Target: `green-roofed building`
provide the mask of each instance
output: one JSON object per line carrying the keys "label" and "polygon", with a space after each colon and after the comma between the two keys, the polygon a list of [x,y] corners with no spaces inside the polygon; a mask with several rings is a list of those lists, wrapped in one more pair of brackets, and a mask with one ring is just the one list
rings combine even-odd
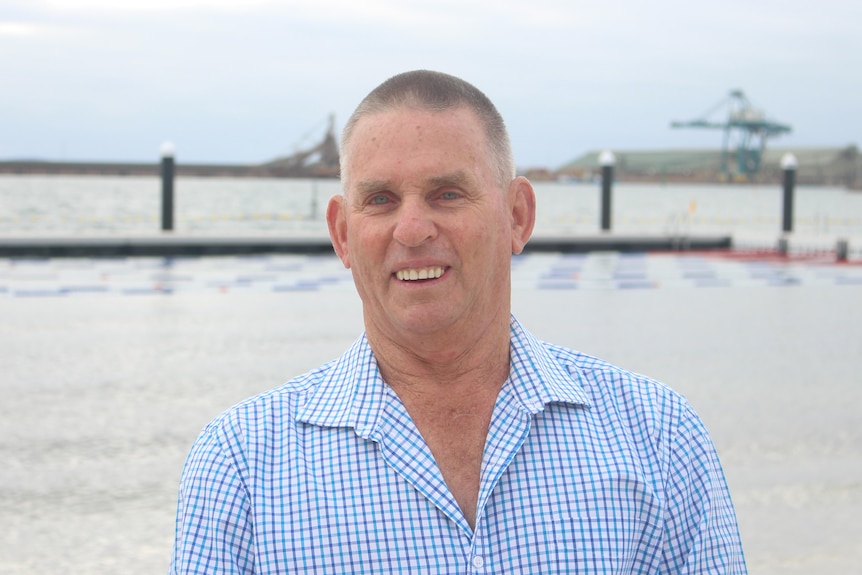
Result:
{"label": "green-roofed building", "polygon": [[[705,182],[750,181],[751,179],[734,172],[722,173],[722,151],[718,149],[686,149],[682,150],[663,150],[613,151],[615,158],[615,179],[622,181]],[[797,160],[797,182],[803,185],[845,186],[858,189],[862,183],[862,156],[856,146],[828,148],[771,148],[764,150],[760,172],[753,177],[754,182],[771,182],[780,181],[782,171],[781,159],[790,152]],[[593,179],[600,176],[599,151],[591,151],[557,169],[557,176],[562,179]]]}

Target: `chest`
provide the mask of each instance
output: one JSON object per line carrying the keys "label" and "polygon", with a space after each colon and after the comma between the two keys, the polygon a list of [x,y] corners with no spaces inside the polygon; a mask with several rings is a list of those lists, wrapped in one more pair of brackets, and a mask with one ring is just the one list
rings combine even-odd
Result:
{"label": "chest", "polygon": [[416,421],[418,430],[428,447],[443,479],[471,529],[475,527],[476,513],[479,498],[483,457],[490,415],[487,418],[473,414],[462,414],[458,413],[435,421]]}
{"label": "chest", "polygon": [[609,573],[622,572],[625,565],[647,565],[660,555],[662,503],[654,496],[654,488],[626,454],[604,448],[605,442],[556,430],[552,434],[566,436],[565,442],[534,425],[520,444],[499,441],[494,437],[515,437],[511,430],[497,427],[523,424],[510,417],[491,425],[482,465],[475,531],[468,529],[423,439],[399,425],[391,426],[381,442],[360,439],[351,429],[326,430],[312,426],[292,435],[289,443],[274,451],[279,459],[262,466],[263,472],[248,481],[260,565],[272,566],[271,573],[298,570],[317,572],[405,572],[446,573],[489,572],[571,572],[578,564],[593,573],[599,565]]}

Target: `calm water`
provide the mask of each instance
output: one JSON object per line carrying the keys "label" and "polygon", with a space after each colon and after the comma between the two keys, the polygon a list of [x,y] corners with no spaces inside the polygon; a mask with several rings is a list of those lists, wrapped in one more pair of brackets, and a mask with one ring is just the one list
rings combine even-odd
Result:
{"label": "calm water", "polygon": [[[0,575],[166,573],[170,551],[178,481],[184,457],[202,425],[228,406],[338,355],[361,331],[361,305],[336,259],[281,256],[272,258],[223,258],[25,261],[0,260],[0,293],[0,335]],[[719,449],[737,509],[751,574],[857,573],[862,560],[862,321],[862,269],[856,264],[720,261],[669,255],[618,258],[610,254],[572,257],[547,254],[521,258],[513,268],[515,312],[538,336],[588,352],[657,378],[686,394],[705,420]],[[154,178],[0,177],[0,233],[149,233],[158,227],[159,182]],[[322,208],[339,185],[331,181],[178,179],[178,231],[234,233],[323,229]],[[615,196],[615,230],[663,233],[675,225],[696,233],[772,236],[780,229],[780,189],[764,187],[618,185]],[[810,238],[862,235],[862,194],[827,188],[799,188],[796,227]],[[594,233],[598,226],[598,187],[539,184],[539,232]]]}
{"label": "calm water", "polygon": [[[0,176],[0,233],[156,233],[160,224],[160,181],[155,177]],[[613,229],[622,233],[672,233],[717,234],[750,237],[778,235],[781,228],[782,192],[779,186],[671,185],[617,184],[614,188]],[[325,230],[323,216],[327,200],[341,189],[337,180],[180,178],[176,182],[175,230],[182,232],[246,233],[258,231]],[[839,236],[862,237],[862,193],[838,188],[801,187],[796,190],[794,231],[807,237],[829,240]],[[596,184],[537,183],[538,208],[537,233],[595,233],[599,227],[599,190]]]}
{"label": "calm water", "polygon": [[[75,298],[0,298],[0,365],[0,573],[8,575],[151,573],[166,573],[171,547],[178,480],[186,453],[203,424],[233,403],[338,355],[361,330],[360,306],[354,291],[340,289],[331,291],[239,294],[109,295]],[[862,562],[862,384],[862,343],[859,338],[861,285],[610,290],[543,290],[515,288],[513,305],[521,320],[541,337],[586,351],[662,380],[687,395],[709,426],[724,464],[752,574],[854,573]]]}

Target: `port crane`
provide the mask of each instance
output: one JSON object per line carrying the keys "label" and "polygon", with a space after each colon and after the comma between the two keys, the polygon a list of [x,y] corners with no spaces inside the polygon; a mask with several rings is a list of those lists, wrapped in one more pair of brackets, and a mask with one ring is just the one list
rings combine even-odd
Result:
{"label": "port crane", "polygon": [[[722,148],[721,169],[723,174],[730,176],[729,163],[731,150],[735,148],[737,174],[750,178],[759,172],[762,158],[768,138],[791,132],[792,126],[768,120],[762,110],[754,108],[741,90],[733,90],[727,96],[705,113],[696,119],[688,121],[673,121],[670,125],[674,128],[696,128],[719,129],[724,131]],[[726,121],[714,121],[709,118],[722,108],[728,109]]]}

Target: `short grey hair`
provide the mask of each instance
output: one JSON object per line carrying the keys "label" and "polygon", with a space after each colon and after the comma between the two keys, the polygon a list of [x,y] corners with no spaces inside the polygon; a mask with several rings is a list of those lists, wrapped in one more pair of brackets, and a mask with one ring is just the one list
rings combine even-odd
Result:
{"label": "short grey hair", "polygon": [[347,180],[348,149],[357,123],[364,117],[402,107],[408,107],[432,111],[443,111],[463,106],[471,110],[477,115],[484,127],[488,149],[493,163],[492,168],[496,173],[500,184],[505,187],[516,175],[515,163],[507,130],[503,119],[490,99],[474,86],[459,78],[439,72],[424,70],[415,70],[391,77],[369,93],[360,103],[344,126],[340,146],[340,166],[342,182]]}

